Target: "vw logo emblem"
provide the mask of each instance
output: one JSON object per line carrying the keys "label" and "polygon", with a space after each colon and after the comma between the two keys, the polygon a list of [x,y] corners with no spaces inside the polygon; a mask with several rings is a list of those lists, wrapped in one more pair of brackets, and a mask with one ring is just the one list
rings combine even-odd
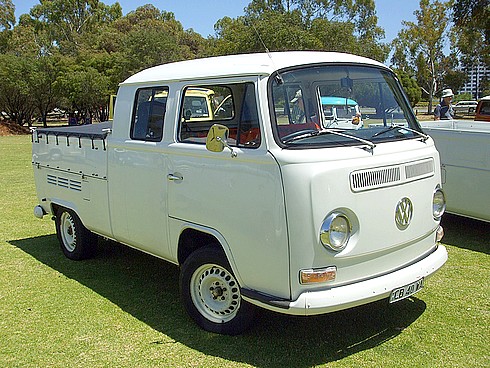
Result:
{"label": "vw logo emblem", "polygon": [[395,214],[395,221],[396,225],[399,230],[405,230],[409,225],[411,221],[413,213],[413,207],[412,203],[409,198],[405,197],[398,202],[396,207]]}

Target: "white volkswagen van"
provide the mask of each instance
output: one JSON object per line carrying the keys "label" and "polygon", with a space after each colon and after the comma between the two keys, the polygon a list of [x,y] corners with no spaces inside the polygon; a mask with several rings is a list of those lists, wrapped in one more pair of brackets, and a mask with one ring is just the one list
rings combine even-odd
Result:
{"label": "white volkswagen van", "polygon": [[[33,138],[33,165],[40,204],[35,215],[54,214],[61,247],[67,257],[79,260],[93,254],[97,234],[180,265],[180,293],[188,314],[205,330],[238,335],[252,322],[256,306],[291,315],[313,315],[340,310],[382,299],[395,303],[419,291],[427,280],[447,259],[446,249],[438,243],[442,235],[440,221],[445,205],[441,184],[439,156],[430,137],[424,134],[393,71],[376,61],[348,54],[316,52],[288,52],[267,54],[238,55],[187,61],[154,67],[134,75],[119,85],[113,122],[85,127],[37,129]],[[325,110],[325,95],[339,98],[346,113],[342,124],[333,124]],[[205,105],[197,100],[199,90]]]}

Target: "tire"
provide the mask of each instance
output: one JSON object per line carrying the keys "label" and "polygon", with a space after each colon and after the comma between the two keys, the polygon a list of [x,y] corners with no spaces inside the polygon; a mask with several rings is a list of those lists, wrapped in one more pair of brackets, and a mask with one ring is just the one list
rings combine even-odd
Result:
{"label": "tire", "polygon": [[72,260],[82,260],[92,257],[95,253],[97,241],[97,236],[84,227],[81,221],[74,211],[64,208],[60,208],[57,212],[55,221],[57,237],[60,243],[61,249],[66,257]]}
{"label": "tire", "polygon": [[254,318],[255,310],[254,306],[242,299],[239,285],[234,276],[225,255],[218,246],[209,245],[198,249],[191,254],[182,265],[180,276],[180,291],[184,306],[191,318],[204,330],[216,333],[230,335],[237,335],[243,333],[250,325]]}

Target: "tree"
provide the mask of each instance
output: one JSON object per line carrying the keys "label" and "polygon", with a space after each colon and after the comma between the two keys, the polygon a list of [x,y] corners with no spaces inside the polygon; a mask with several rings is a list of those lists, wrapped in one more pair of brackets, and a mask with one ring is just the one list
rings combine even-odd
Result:
{"label": "tree", "polygon": [[9,54],[0,54],[0,111],[6,112],[9,118],[20,125],[30,121],[34,113],[35,108],[32,97],[30,93],[29,85],[25,77],[32,73],[32,59]]}
{"label": "tree", "polygon": [[[453,6],[453,17],[454,25],[452,33],[453,41],[453,50],[458,56],[463,67],[467,69],[478,68],[483,65],[490,67],[490,6],[487,0],[455,0]],[[485,95],[485,80],[477,78],[477,97]]]}
{"label": "tree", "polygon": [[66,54],[75,54],[80,44],[84,40],[84,36],[96,31],[103,24],[112,22],[122,16],[122,8],[118,2],[109,6],[98,0],[52,0],[48,1],[42,1],[31,9],[30,14],[37,30],[41,29],[47,32],[52,42],[57,44],[62,52]]}
{"label": "tree", "polygon": [[[165,63],[198,57],[207,53],[207,42],[203,37],[191,30],[184,31],[182,24],[176,20],[174,14],[170,12],[161,11],[152,5],[144,5],[109,24],[102,27],[83,53],[85,60],[95,60],[89,64],[109,77],[111,88],[115,90],[118,84],[127,77],[145,68]],[[100,69],[101,64],[105,70]]]}
{"label": "tree", "polygon": [[0,0],[0,53],[5,49],[9,39],[10,33],[10,29],[14,26],[15,22],[15,8],[11,0]]}
{"label": "tree", "polygon": [[453,6],[453,19],[455,26],[454,28],[456,37],[456,46],[463,55],[463,60],[467,65],[471,65],[471,59],[477,59],[483,61],[486,65],[490,65],[490,6],[487,0],[455,0]]}
{"label": "tree", "polygon": [[446,70],[442,66],[444,55],[443,49],[448,39],[447,34],[450,2],[442,2],[438,0],[433,1],[429,0],[420,0],[420,9],[415,11],[416,23],[403,21],[404,28],[399,32],[397,38],[392,42],[395,49],[392,63],[399,68],[409,73],[415,72],[417,76],[417,80],[422,89],[428,96],[428,113],[432,113],[432,101],[444,76]]}
{"label": "tree", "polygon": [[351,52],[384,61],[388,54],[387,46],[382,44],[380,40],[384,35],[383,30],[377,26],[374,1],[370,0],[356,0],[352,1],[328,0],[319,1],[303,0],[288,1],[274,0],[253,0],[245,10],[245,15],[234,19],[226,17],[218,21],[215,26],[216,36],[215,40],[216,54],[222,54],[263,51],[268,50],[274,51],[293,50],[315,50]]}
{"label": "tree", "polygon": [[399,80],[407,95],[409,101],[412,107],[415,107],[420,100],[422,95],[422,91],[415,78],[411,76],[406,72],[402,70],[394,70]]}
{"label": "tree", "polygon": [[31,100],[37,111],[40,115],[45,128],[47,125],[47,116],[55,107],[59,106],[60,99],[63,94],[57,87],[57,81],[60,76],[61,70],[60,66],[61,62],[61,56],[42,56],[32,60],[32,70],[30,74],[26,76]]}
{"label": "tree", "polygon": [[61,105],[65,110],[73,112],[77,111],[80,117],[89,116],[92,118],[100,109],[106,105],[109,95],[109,79],[94,68],[81,65],[74,59],[71,63],[64,65],[61,73],[56,82],[56,87],[59,91],[63,91],[63,96],[61,100]]}
{"label": "tree", "polygon": [[7,30],[11,29],[14,25],[16,21],[15,14],[15,7],[12,1],[13,0],[0,0],[0,30]]}

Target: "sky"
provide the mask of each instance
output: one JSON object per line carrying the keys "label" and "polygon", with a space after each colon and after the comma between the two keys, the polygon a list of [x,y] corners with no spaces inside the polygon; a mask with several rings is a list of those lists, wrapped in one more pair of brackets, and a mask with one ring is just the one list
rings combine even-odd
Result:
{"label": "sky", "polygon": [[[244,14],[243,10],[250,2],[250,0],[119,0],[124,15],[140,6],[150,3],[161,10],[169,11],[174,13],[176,19],[183,25],[184,29],[191,29],[205,37],[210,35],[214,36],[214,24],[220,19],[226,16],[235,18]],[[402,28],[401,20],[415,21],[414,13],[419,7],[419,0],[375,0],[377,14],[378,16],[378,25],[382,27],[385,31],[385,37],[384,42],[388,42],[394,39]],[[17,20],[21,14],[28,13],[33,6],[39,3],[39,0],[13,0],[15,7],[15,13]],[[105,4],[110,5],[116,2],[116,0],[102,0]]]}

